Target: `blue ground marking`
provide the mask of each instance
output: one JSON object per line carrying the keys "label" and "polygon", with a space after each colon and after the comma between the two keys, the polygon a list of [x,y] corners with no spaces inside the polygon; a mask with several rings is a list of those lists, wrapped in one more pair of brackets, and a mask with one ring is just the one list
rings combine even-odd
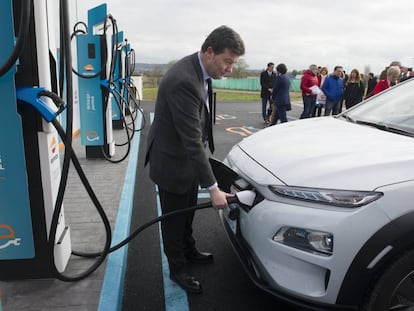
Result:
{"label": "blue ground marking", "polygon": [[[122,303],[124,280],[127,261],[128,246],[127,245],[108,255],[108,259],[99,302],[98,311],[118,311],[122,310]],[[140,131],[135,133],[131,148],[122,191],[113,236],[112,246],[118,243],[129,235],[135,185],[135,181],[140,143]],[[142,114],[139,114],[136,128],[141,128],[142,120]]]}

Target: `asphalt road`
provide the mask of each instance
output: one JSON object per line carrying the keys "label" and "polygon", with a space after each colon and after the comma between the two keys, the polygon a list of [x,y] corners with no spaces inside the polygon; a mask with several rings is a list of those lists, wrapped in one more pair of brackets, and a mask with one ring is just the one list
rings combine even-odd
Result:
{"label": "asphalt road", "polygon": [[[242,311],[246,310],[265,311],[290,311],[299,310],[281,301],[257,288],[250,280],[238,260],[226,236],[217,212],[211,209],[197,211],[194,223],[195,236],[197,241],[197,247],[202,251],[213,252],[215,260],[213,264],[200,266],[194,265],[190,267],[191,272],[199,279],[203,287],[203,295],[187,295],[168,280],[168,273],[163,277],[165,270],[165,261],[163,269],[163,263],[158,224],[147,229],[129,244],[123,303],[123,311],[159,310],[196,311]],[[217,104],[217,112],[216,125],[214,130],[216,150],[215,157],[222,160],[233,146],[242,139],[266,127],[262,120],[259,100],[255,102],[226,102]],[[150,115],[154,107],[154,102],[147,102],[143,101],[142,106],[145,112],[146,125],[142,132],[138,164],[137,180],[135,192],[135,197],[131,228],[135,228],[152,219],[157,217],[157,195],[155,186],[148,177],[148,168],[144,168],[144,154],[146,146],[146,139],[150,124]],[[288,114],[290,120],[298,117],[302,110],[301,104],[292,104],[292,110]]]}

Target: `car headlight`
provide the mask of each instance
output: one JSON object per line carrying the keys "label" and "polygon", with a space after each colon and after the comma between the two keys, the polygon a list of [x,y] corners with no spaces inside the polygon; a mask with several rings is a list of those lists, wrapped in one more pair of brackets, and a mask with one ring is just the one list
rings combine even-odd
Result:
{"label": "car headlight", "polygon": [[325,232],[309,229],[294,227],[285,226],[280,228],[277,233],[273,237],[273,241],[302,250],[327,256],[331,256],[333,252],[333,236],[330,232]]}
{"label": "car headlight", "polygon": [[307,201],[316,203],[332,205],[342,207],[353,208],[362,206],[370,203],[380,198],[383,194],[382,192],[368,191],[339,190],[333,189],[325,189],[302,187],[272,185],[268,187],[273,193],[294,199]]}

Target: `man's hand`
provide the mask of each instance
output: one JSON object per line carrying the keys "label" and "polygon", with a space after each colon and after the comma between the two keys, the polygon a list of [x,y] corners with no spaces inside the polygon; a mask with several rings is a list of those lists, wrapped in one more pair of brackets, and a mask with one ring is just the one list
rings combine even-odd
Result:
{"label": "man's hand", "polygon": [[210,193],[210,197],[214,208],[217,209],[223,209],[228,207],[227,198],[232,197],[234,197],[234,194],[231,194],[221,191],[217,186],[209,191]]}

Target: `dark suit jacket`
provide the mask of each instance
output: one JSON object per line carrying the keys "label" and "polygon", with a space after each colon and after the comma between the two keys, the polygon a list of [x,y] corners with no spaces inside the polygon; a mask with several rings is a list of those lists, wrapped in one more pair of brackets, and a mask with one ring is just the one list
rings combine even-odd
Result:
{"label": "dark suit jacket", "polygon": [[272,93],[267,90],[270,88],[272,88],[274,80],[276,76],[277,75],[273,72],[269,77],[268,71],[267,70],[263,70],[260,75],[261,93],[261,98],[268,98],[271,94]]}
{"label": "dark suit jacket", "polygon": [[289,94],[290,86],[290,82],[289,77],[285,74],[281,75],[278,75],[275,79],[273,86],[273,98],[276,105],[277,106],[288,106],[290,103],[290,92]]}
{"label": "dark suit jacket", "polygon": [[197,52],[180,60],[168,71],[162,79],[159,88],[155,108],[155,117],[148,136],[146,159],[150,164],[150,176],[153,181],[164,190],[175,193],[183,193],[189,189],[196,177],[203,188],[213,185],[216,181],[207,157],[204,146],[204,137],[206,137],[206,118],[208,114],[206,106],[206,94],[202,72],[198,59]]}

